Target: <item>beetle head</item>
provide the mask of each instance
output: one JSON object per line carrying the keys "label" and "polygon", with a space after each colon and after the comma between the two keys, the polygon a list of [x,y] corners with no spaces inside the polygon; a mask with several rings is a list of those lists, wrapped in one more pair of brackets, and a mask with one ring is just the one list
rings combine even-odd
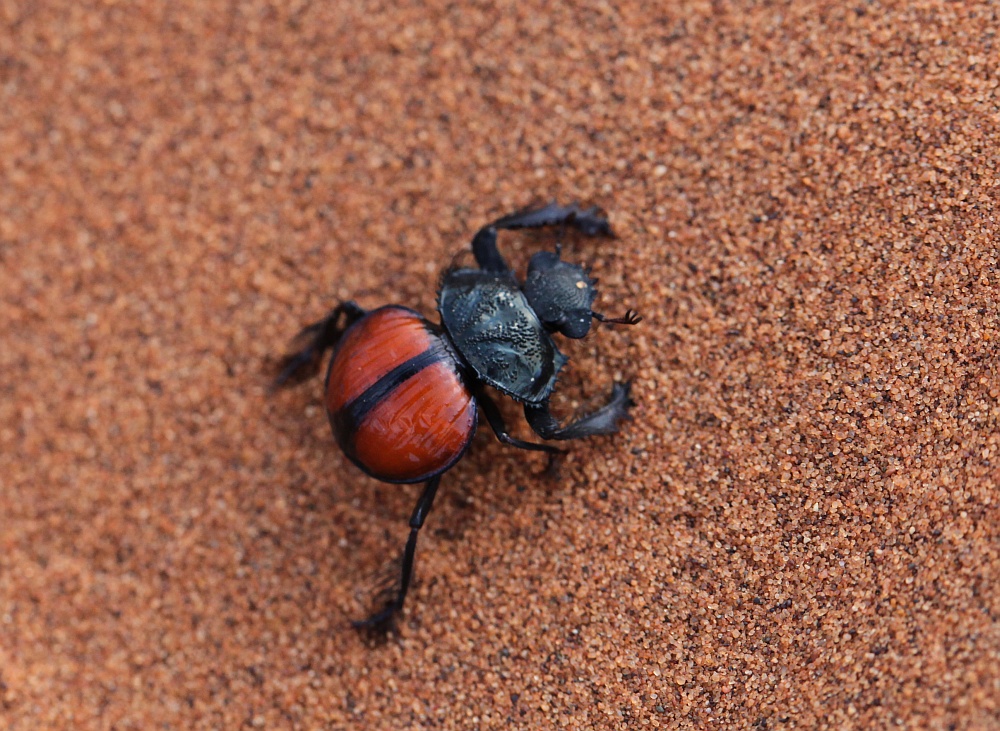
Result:
{"label": "beetle head", "polygon": [[557,331],[570,338],[582,338],[589,332],[592,316],[591,306],[596,298],[596,283],[582,266],[561,260],[558,252],[537,252],[530,260],[527,279],[523,287],[523,291],[533,309],[547,329]]}

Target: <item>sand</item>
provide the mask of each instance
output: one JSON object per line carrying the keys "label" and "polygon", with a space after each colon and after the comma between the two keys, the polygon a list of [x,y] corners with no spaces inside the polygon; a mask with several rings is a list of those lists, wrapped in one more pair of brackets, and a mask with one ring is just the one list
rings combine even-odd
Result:
{"label": "sand", "polygon": [[[0,3],[0,727],[7,729],[273,729],[1000,728],[1000,367],[998,363],[998,10],[991,3],[579,3],[115,2]],[[360,474],[336,449],[322,408],[319,378],[272,395],[267,385],[294,332],[346,297],[368,308],[395,301],[433,315],[437,278],[485,221],[531,202],[553,199],[603,205],[618,235],[613,242],[567,236],[564,255],[593,265],[608,315],[634,307],[646,317],[637,328],[602,328],[563,348],[573,358],[552,405],[564,417],[605,395],[612,378],[633,378],[636,407],[622,434],[578,442],[553,476],[542,457],[505,447],[481,430],[468,457],[447,475],[418,547],[417,581],[396,631],[379,643],[349,627],[369,610],[376,579],[402,545],[418,486],[386,486]],[[518,268],[553,235],[505,235],[500,245]],[[529,436],[513,403],[504,409],[518,436]]]}

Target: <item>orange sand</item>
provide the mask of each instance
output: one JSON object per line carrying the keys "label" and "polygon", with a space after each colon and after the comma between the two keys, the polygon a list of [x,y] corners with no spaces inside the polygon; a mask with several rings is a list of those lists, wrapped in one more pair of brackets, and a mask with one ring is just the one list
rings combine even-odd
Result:
{"label": "orange sand", "polygon": [[[997,6],[985,2],[579,3],[402,3],[41,0],[0,4],[0,728],[11,729],[519,729],[1000,727],[1000,438]],[[593,201],[609,209],[618,240],[567,239],[566,255],[593,264],[610,315],[634,306],[647,317],[638,328],[605,328],[564,348],[574,359],[554,403],[563,415],[604,393],[612,377],[635,377],[636,416],[621,435],[577,444],[556,478],[543,476],[544,458],[500,446],[485,432],[444,483],[419,545],[418,579],[396,636],[368,645],[347,624],[368,610],[374,577],[401,546],[418,487],[385,486],[361,475],[336,450],[320,405],[320,380],[270,396],[266,383],[294,331],[346,296],[368,308],[395,301],[432,314],[437,276],[482,222],[536,199]],[[507,235],[501,245],[520,266],[548,237]]]}

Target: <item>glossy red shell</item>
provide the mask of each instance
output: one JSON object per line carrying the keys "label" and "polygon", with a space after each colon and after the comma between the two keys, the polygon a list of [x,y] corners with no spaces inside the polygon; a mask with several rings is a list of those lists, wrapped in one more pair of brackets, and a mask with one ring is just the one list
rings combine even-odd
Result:
{"label": "glossy red shell", "polygon": [[451,467],[465,452],[476,430],[477,406],[459,374],[457,361],[439,333],[416,312],[399,306],[389,306],[372,311],[352,325],[342,337],[328,371],[325,404],[341,449],[365,472],[386,482],[415,482],[425,480]]}

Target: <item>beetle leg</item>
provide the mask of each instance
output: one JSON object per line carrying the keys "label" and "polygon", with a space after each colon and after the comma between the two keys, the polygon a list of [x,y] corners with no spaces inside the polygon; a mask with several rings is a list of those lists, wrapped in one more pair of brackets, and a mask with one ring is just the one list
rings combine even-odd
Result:
{"label": "beetle leg", "polygon": [[497,231],[506,230],[564,225],[571,225],[587,235],[613,235],[607,220],[596,207],[582,209],[575,205],[562,207],[555,203],[551,203],[543,207],[517,212],[500,218],[480,229],[472,240],[473,253],[480,268],[486,271],[505,273],[511,273],[511,269],[497,248]]}
{"label": "beetle leg", "polygon": [[494,221],[490,226],[500,230],[541,227],[565,224],[570,224],[586,235],[613,235],[607,220],[596,207],[582,209],[574,204],[563,207],[553,202],[543,207],[510,214]]}
{"label": "beetle leg", "polygon": [[354,628],[383,630],[388,629],[391,620],[396,613],[402,609],[411,580],[418,533],[431,509],[440,480],[440,475],[436,475],[427,482],[409,521],[410,532],[403,555],[400,579],[393,596],[382,609],[364,620],[352,622]]}
{"label": "beetle leg", "polygon": [[544,439],[565,440],[584,438],[589,436],[614,433],[618,431],[618,422],[627,416],[627,412],[632,403],[629,397],[630,384],[615,383],[608,403],[590,414],[570,423],[564,427],[560,427],[558,421],[551,415],[547,402],[537,405],[525,404],[524,409],[525,417],[532,429]]}
{"label": "beetle leg", "polygon": [[526,450],[543,451],[552,454],[563,454],[565,450],[549,445],[529,442],[510,436],[508,432],[501,413],[498,407],[491,397],[481,390],[476,396],[477,401],[482,409],[490,426],[501,443]]}
{"label": "beetle leg", "polygon": [[480,268],[486,271],[512,274],[511,270],[505,259],[499,252],[497,246],[497,230],[492,224],[479,230],[472,241],[472,248],[475,259]]}
{"label": "beetle leg", "polygon": [[[323,319],[305,327],[296,335],[296,340],[304,340],[307,344],[299,351],[285,357],[282,362],[283,368],[274,381],[272,387],[277,388],[285,384],[305,367],[321,358],[324,352],[336,344],[347,328],[367,313],[353,301],[347,301],[339,304]],[[339,321],[343,318],[343,324]]]}

